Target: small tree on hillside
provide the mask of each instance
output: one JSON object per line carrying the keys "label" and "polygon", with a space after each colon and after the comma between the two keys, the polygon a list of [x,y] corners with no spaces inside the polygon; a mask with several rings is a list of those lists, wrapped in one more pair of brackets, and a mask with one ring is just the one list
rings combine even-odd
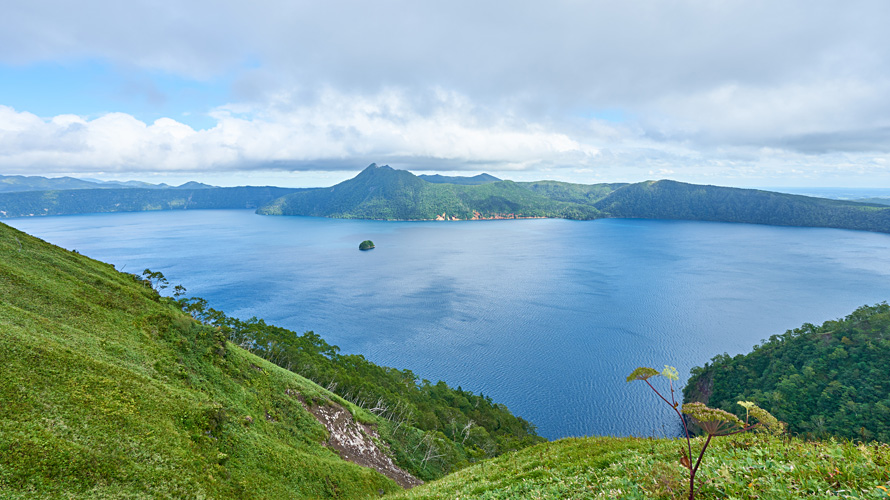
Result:
{"label": "small tree on hillside", "polygon": [[161,290],[165,289],[169,286],[169,282],[161,272],[154,272],[147,268],[142,273],[143,279],[149,283],[149,286],[159,292]]}

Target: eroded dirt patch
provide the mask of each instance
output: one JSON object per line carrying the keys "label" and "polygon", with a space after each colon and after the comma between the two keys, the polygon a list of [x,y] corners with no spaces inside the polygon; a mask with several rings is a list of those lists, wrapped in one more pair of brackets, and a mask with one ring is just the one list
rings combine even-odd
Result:
{"label": "eroded dirt patch", "polygon": [[309,406],[300,398],[302,404],[329,432],[330,436],[325,445],[337,451],[341,458],[359,465],[372,468],[392,479],[402,487],[408,489],[423,484],[423,481],[413,476],[396,465],[391,458],[382,452],[374,441],[381,442],[379,435],[373,427],[355,421],[349,411],[336,403],[330,402],[322,406],[318,405]]}

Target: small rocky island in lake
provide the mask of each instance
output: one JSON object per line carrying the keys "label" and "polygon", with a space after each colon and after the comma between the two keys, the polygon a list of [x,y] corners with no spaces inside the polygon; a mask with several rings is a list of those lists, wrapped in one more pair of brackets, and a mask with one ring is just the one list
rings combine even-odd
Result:
{"label": "small rocky island in lake", "polygon": [[370,240],[366,240],[362,242],[361,242],[359,246],[359,249],[363,251],[368,250],[375,248],[375,247],[374,243]]}

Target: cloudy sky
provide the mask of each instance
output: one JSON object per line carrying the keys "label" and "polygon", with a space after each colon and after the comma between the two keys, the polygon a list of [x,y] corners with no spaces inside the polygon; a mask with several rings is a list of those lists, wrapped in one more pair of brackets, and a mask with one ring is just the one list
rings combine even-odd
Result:
{"label": "cloudy sky", "polygon": [[442,2],[395,1],[201,0],[175,2],[99,0],[81,2],[31,0],[4,4],[0,33],[0,173],[174,182],[197,180],[220,185],[271,184],[294,186],[328,185],[350,177],[371,162],[422,172],[475,174],[483,171],[514,180],[554,179],[586,183],[670,178],[683,181],[734,186],[805,186],[890,187],[890,1],[799,2],[708,0],[486,2],[453,0]]}

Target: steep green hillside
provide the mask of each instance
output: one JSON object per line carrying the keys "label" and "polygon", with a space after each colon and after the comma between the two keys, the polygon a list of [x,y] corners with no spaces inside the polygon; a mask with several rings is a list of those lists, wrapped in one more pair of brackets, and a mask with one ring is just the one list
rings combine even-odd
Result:
{"label": "steep green hillside", "polygon": [[821,327],[810,324],[771,337],[747,355],[717,356],[703,367],[694,369],[684,391],[685,401],[701,401],[728,411],[737,411],[736,401],[744,395],[789,425],[790,432],[818,437],[830,435],[853,439],[874,439],[890,443],[890,315],[890,306],[883,303],[873,306],[862,306],[844,319],[825,322]]}
{"label": "steep green hillside", "polygon": [[541,217],[561,217],[585,219],[598,217],[597,209],[587,206],[554,200],[538,194],[510,180],[476,185],[464,185],[426,182],[410,172],[372,164],[355,177],[329,188],[320,188],[287,195],[259,209],[258,213],[269,215],[301,215],[345,218],[388,219],[405,220],[458,219],[465,220],[485,218]]}
{"label": "steep green hillside", "polygon": [[250,187],[214,188],[199,184],[193,187],[167,188],[68,189],[61,190],[0,193],[0,218],[89,213],[189,209],[255,208],[286,194],[298,191],[300,189],[269,187]]}
{"label": "steep green hillside", "polygon": [[[464,469],[435,482],[386,496],[395,499],[617,499],[688,499],[688,472],[679,463],[680,441],[663,439],[598,437],[565,439],[532,447]],[[775,500],[811,498],[887,499],[890,487],[890,446],[875,443],[863,444],[848,442],[808,442],[794,438],[782,438],[748,434],[713,440],[697,476],[696,499],[764,499]],[[700,439],[693,445],[701,446]]]}
{"label": "steep green hillside", "polygon": [[[273,498],[360,497],[398,489],[394,482],[373,470],[347,462],[322,444],[329,434],[299,400],[318,406],[336,398],[312,383],[227,343],[218,330],[198,324],[149,288],[112,267],[66,251],[0,224],[0,421],[0,495],[4,498],[61,497],[142,498]],[[372,416],[356,410],[358,416],[372,422]]]}
{"label": "steep green hillside", "polygon": [[610,217],[695,220],[750,223],[789,226],[830,227],[885,232],[890,232],[890,209],[886,206],[864,204],[757,190],[697,185],[664,180],[632,184],[619,188],[593,205]]}

